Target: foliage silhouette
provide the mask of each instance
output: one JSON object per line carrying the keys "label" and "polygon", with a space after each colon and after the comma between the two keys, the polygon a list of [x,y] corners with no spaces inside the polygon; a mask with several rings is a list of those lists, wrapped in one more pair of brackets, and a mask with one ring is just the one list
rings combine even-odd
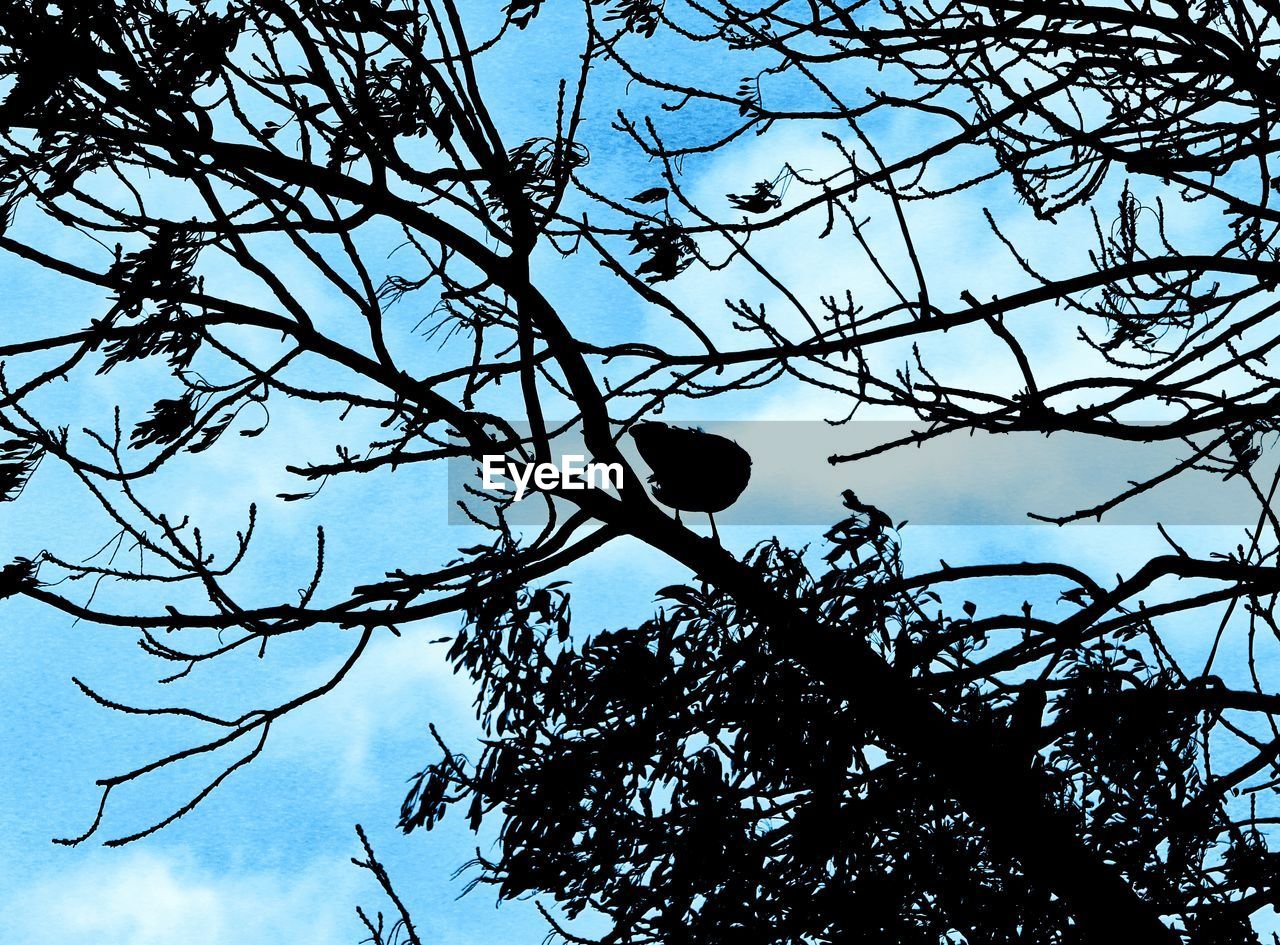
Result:
{"label": "foliage silhouette", "polygon": [[[475,761],[449,751],[418,775],[401,811],[403,829],[433,828],[453,806],[462,806],[473,828],[492,815],[503,823],[496,855],[477,854],[475,883],[493,884],[502,898],[549,893],[570,920],[584,911],[606,914],[615,942],[949,941],[1077,942],[1063,903],[994,845],[927,768],[877,737],[876,702],[831,689],[777,647],[778,628],[761,622],[729,593],[705,582],[663,588],[658,615],[633,629],[601,632],[577,645],[568,633],[568,596],[562,588],[524,589],[472,609],[449,654],[472,677],[488,741]],[[1215,909],[1201,902],[1207,882],[1225,899],[1253,890],[1268,858],[1257,834],[1227,830],[1224,798],[1201,793],[1201,684],[1191,684],[1166,657],[1151,661],[1132,645],[1133,629],[1063,647],[1055,671],[1011,690],[977,679],[935,690],[946,713],[1018,757],[1073,828],[1165,914],[1187,915],[1190,941],[1253,942],[1247,912],[1225,902]],[[812,574],[802,554],[770,540],[751,550],[744,562],[775,594],[882,655],[904,679],[928,686],[927,664],[940,660],[966,663],[987,644],[972,632],[973,619],[942,616],[925,582],[905,578],[896,537],[883,513],[848,494],[848,518],[831,530],[825,572]],[[1203,805],[1199,829],[1185,829],[1186,802],[1197,794]]]}

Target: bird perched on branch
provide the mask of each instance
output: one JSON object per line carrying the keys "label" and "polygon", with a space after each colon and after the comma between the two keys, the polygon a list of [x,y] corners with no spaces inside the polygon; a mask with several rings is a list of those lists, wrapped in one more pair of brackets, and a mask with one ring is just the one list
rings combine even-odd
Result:
{"label": "bird perched on branch", "polygon": [[676,510],[679,521],[679,511],[706,512],[710,519],[713,537],[719,540],[713,514],[731,506],[744,491],[750,479],[752,463],[750,454],[733,440],[695,428],[679,428],[657,421],[643,421],[633,426],[630,431],[640,455],[650,469],[654,497],[663,504]]}

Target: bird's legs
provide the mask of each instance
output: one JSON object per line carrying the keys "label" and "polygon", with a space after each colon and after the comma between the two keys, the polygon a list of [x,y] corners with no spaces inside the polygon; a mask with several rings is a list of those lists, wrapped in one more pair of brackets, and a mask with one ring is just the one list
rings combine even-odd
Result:
{"label": "bird's legs", "polygon": [[710,522],[712,533],[712,537],[718,545],[720,541],[713,514],[709,512],[708,517]]}

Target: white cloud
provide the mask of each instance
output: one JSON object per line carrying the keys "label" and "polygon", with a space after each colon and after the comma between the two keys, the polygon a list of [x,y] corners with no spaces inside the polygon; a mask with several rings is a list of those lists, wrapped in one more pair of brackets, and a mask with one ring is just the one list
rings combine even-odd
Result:
{"label": "white cloud", "polygon": [[[435,722],[444,734],[460,743],[477,728],[470,710],[474,692],[467,677],[455,674],[445,657],[448,645],[426,643],[456,630],[456,624],[446,619],[411,628],[400,638],[384,635],[371,644],[351,672],[332,693],[296,711],[276,745],[287,753],[297,752],[308,758],[323,759],[336,778],[335,790],[342,796],[366,796],[374,789],[387,790],[386,766],[388,759],[398,757],[406,740],[424,748],[428,746],[427,722]],[[337,670],[342,660],[337,658],[307,674],[298,692],[324,681]],[[398,778],[393,785],[396,801],[404,791]]]}
{"label": "white cloud", "polygon": [[268,874],[216,876],[184,860],[139,850],[114,855],[102,854],[70,870],[39,878],[15,894],[0,925],[6,940],[31,945],[62,945],[83,942],[105,945],[273,945],[284,942],[305,942],[309,945],[349,945],[359,937],[352,905],[357,897],[355,870],[335,859],[332,863],[314,864],[287,877]]}

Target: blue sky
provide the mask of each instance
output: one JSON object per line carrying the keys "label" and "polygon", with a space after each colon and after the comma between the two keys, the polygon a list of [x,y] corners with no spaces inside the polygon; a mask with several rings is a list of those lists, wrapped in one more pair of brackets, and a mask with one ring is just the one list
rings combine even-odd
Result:
{"label": "blue sky", "polygon": [[[124,850],[54,846],[50,838],[78,834],[91,819],[98,795],[93,782],[201,737],[197,726],[114,715],[88,702],[69,681],[75,674],[107,696],[152,706],[188,700],[207,709],[241,708],[304,690],[337,665],[352,643],[342,631],[320,629],[272,647],[266,660],[234,659],[167,687],[130,632],[86,626],[18,599],[0,607],[0,747],[7,764],[0,786],[0,941],[110,945],[254,945],[294,941],[317,945],[357,942],[356,904],[382,908],[374,883],[346,860],[358,851],[351,824],[362,822],[411,906],[426,940],[443,945],[541,941],[545,928],[530,902],[495,904],[486,889],[457,900],[465,881],[451,876],[491,834],[473,837],[455,816],[434,834],[401,837],[394,825],[407,778],[437,755],[426,726],[433,721],[456,749],[477,737],[467,686],[451,674],[433,640],[454,629],[447,618],[379,639],[336,693],[298,712],[274,733],[263,756],[182,821]],[[172,513],[193,513],[222,544],[242,523],[248,501],[261,503],[261,535],[238,589],[250,600],[286,599],[310,578],[313,528],[324,523],[330,548],[326,587],[335,595],[392,567],[439,564],[476,536],[448,522],[443,470],[411,470],[333,481],[310,503],[283,504],[271,496],[295,486],[284,462],[325,459],[340,436],[332,412],[272,403],[272,426],[256,441],[230,437],[209,453],[174,464],[145,494]],[[1090,223],[1078,214],[1050,228],[1013,203],[1003,185],[987,185],[942,202],[909,207],[935,296],[952,305],[962,288],[986,296],[1026,286],[1026,278],[993,242],[980,213],[988,205],[1052,269],[1083,265]],[[904,550],[912,567],[1011,558],[1063,558],[1105,578],[1165,549],[1149,526],[1052,527],[921,523],[903,532]],[[531,27],[486,59],[481,77],[509,144],[550,130],[549,88],[572,70],[581,15],[576,4],[551,2]],[[0,507],[0,561],[45,548],[80,557],[107,541],[114,531],[68,475],[51,462],[42,467],[20,502]],[[562,261],[546,253],[537,277],[575,330],[592,339],[636,338],[685,349],[690,340],[585,260]],[[573,569],[575,627],[580,634],[645,619],[657,589],[686,575],[633,542],[618,542]],[[709,204],[776,173],[782,159],[817,169],[838,158],[809,128],[781,128],[686,168],[688,192]],[[6,258],[0,262],[4,340],[84,323],[101,309],[101,295]],[[808,299],[852,284],[874,305],[879,291],[849,242],[814,241],[823,219],[756,243],[778,273]],[[603,65],[593,77],[588,127],[593,185],[624,198],[658,182],[656,171],[606,131],[616,107],[643,112],[647,99]],[[41,409],[70,423],[104,425],[116,401],[136,410],[167,389],[160,369],[133,365],[102,378],[80,377],[41,396]],[[669,415],[691,420],[807,420],[847,413],[847,405],[832,396],[786,383],[763,393],[671,407]],[[196,766],[152,778],[113,799],[106,836],[131,832],[184,800],[213,770]],[[692,270],[669,286],[672,297],[704,315],[713,337],[733,340],[722,298],[769,295],[756,276],[734,267],[714,277]],[[951,377],[1018,386],[1006,351],[981,331],[954,333],[928,352]],[[1073,345],[1074,318],[1047,308],[1023,336],[1044,377],[1064,376],[1082,367]],[[647,56],[655,68],[683,76],[697,71],[730,89],[745,70],[738,59],[677,45],[655,45]],[[843,484],[859,486],[854,468],[813,488],[805,471],[759,457],[771,490],[808,490],[828,502]],[[728,526],[724,540],[738,550],[776,532],[788,542],[820,544],[823,528],[809,522]],[[1043,583],[964,591],[984,606],[1015,608],[1026,597],[1053,608],[1054,586]],[[439,356],[412,328],[423,313],[408,299],[393,324],[396,351],[423,363]],[[912,147],[920,129],[896,120],[876,120],[868,128],[888,154]],[[1232,546],[1242,533],[1230,524],[1177,532],[1193,550]],[[298,297],[328,325],[348,318],[335,294],[313,285]],[[936,473],[981,500],[988,481],[979,468],[944,468]],[[69,255],[97,252],[29,219],[17,224]],[[1203,651],[1207,637],[1194,621],[1173,630],[1174,644],[1188,654]],[[1195,234],[1198,210],[1174,205],[1174,233]],[[667,119],[673,133],[713,132],[692,113]],[[890,231],[875,226],[892,269],[906,266]],[[101,600],[123,608],[139,599],[131,588],[103,588]],[[393,247],[392,235],[374,233],[367,241],[371,254]],[[1052,508],[1057,491],[1048,483],[1035,494]],[[885,365],[901,362],[901,350],[877,353]],[[210,279],[236,279],[210,263]],[[927,474],[911,486],[927,499]]]}

